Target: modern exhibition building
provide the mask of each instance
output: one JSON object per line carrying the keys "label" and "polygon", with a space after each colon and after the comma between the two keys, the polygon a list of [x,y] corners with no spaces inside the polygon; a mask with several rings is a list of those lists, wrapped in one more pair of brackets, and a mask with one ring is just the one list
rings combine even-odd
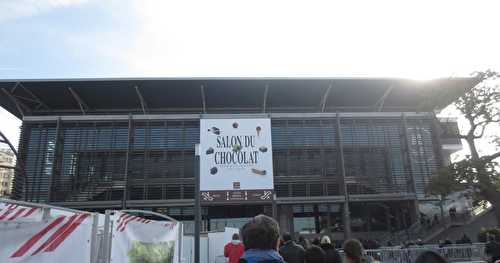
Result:
{"label": "modern exhibition building", "polygon": [[355,237],[368,238],[404,229],[417,220],[419,204],[433,201],[425,193],[426,183],[439,167],[449,162],[449,154],[461,148],[460,140],[444,131],[457,128],[456,122],[441,123],[434,113],[477,84],[477,78],[459,78],[418,81],[401,79],[337,78],[328,79],[254,78],[159,79],[76,79],[54,80],[5,80],[0,82],[0,105],[23,121],[19,146],[19,154],[12,196],[16,199],[95,211],[124,207],[165,213],[186,223],[186,232],[192,232],[195,189],[195,145],[200,141],[200,118],[271,118],[275,201],[253,201],[209,204],[202,207],[202,230],[210,231],[229,226],[240,226],[259,212],[277,217],[283,231],[306,234],[330,233],[334,239],[342,239],[347,224]]}

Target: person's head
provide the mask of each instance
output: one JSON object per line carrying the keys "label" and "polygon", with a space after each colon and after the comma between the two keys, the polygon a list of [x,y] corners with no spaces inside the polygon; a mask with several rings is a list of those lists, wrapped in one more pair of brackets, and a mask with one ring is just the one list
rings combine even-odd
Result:
{"label": "person's head", "polygon": [[241,228],[241,235],[243,243],[246,249],[254,249],[267,250],[271,249],[276,250],[278,245],[279,237],[279,227],[277,222],[273,218],[263,215],[258,215],[253,218]]}
{"label": "person's head", "polygon": [[343,249],[346,257],[347,262],[358,263],[360,263],[362,258],[363,251],[363,247],[361,243],[356,239],[351,239],[346,241],[343,245]]}
{"label": "person's head", "polygon": [[320,244],[320,239],[317,237],[313,239],[312,244],[313,245],[319,246]]}
{"label": "person's head", "polygon": [[239,240],[239,234],[235,233],[232,235],[232,240]]}
{"label": "person's head", "polygon": [[291,234],[287,232],[286,232],[282,234],[282,238],[283,242],[287,242],[292,240]]}
{"label": "person's head", "polygon": [[305,258],[304,256],[305,262],[306,263],[326,263],[326,255],[324,251],[320,247],[313,245],[312,246],[308,248],[305,252]]}
{"label": "person's head", "polygon": [[437,253],[433,251],[425,251],[418,256],[415,262],[416,263],[447,263],[447,260]]}
{"label": "person's head", "polygon": [[324,245],[325,244],[331,244],[331,240],[330,240],[329,236],[323,236],[321,239],[320,244]]}

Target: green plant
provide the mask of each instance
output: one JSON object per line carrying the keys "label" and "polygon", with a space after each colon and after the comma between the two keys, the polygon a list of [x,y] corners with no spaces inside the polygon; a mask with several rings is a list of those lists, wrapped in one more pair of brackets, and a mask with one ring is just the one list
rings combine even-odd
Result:
{"label": "green plant", "polygon": [[488,236],[492,237],[490,238],[495,238],[495,236],[500,236],[500,228],[482,228],[478,234],[478,241],[481,242],[487,242],[488,240]]}

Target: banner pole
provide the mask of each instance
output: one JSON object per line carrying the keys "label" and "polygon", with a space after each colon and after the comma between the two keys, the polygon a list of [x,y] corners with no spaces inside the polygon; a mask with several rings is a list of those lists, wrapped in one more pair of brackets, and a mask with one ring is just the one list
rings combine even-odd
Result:
{"label": "banner pole", "polygon": [[194,226],[194,263],[200,263],[200,227],[201,223],[200,190],[200,171],[199,144],[195,144],[195,148],[195,192],[194,215],[195,219]]}
{"label": "banner pole", "polygon": [[183,248],[183,223],[180,223],[179,221],[179,241],[178,250],[179,250],[178,254],[179,260],[178,258],[179,263],[181,263],[184,261],[182,260],[183,256],[182,250]]}
{"label": "banner pole", "polygon": [[103,248],[103,262],[105,263],[109,263],[110,261],[110,247],[112,235],[111,232],[111,216],[112,210],[106,210],[105,212],[104,231],[103,242],[102,240]]}
{"label": "banner pole", "polygon": [[97,240],[98,242],[98,236],[97,238],[98,232],[98,221],[99,217],[98,214],[93,213],[92,216],[92,223],[91,238],[90,243],[91,247],[90,256],[90,262],[93,263],[97,263],[98,257],[98,249],[99,251]]}

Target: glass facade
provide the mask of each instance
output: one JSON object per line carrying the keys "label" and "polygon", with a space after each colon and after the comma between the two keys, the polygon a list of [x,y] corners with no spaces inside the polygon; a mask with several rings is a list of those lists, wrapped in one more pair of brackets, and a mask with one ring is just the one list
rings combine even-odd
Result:
{"label": "glass facade", "polygon": [[[386,231],[404,228],[411,223],[412,201],[424,197],[424,187],[441,162],[440,149],[435,140],[432,119],[425,116],[407,118],[393,115],[389,117],[272,118],[272,132],[275,191],[278,201],[288,202],[277,206],[278,215],[287,221],[285,228],[292,232],[305,234],[324,233],[336,233],[344,231],[344,184],[350,197],[351,229],[355,232]],[[26,175],[15,180],[14,190],[15,198],[37,202],[55,202],[69,206],[82,203],[91,208],[104,209],[109,204],[121,205],[124,198],[135,207],[149,209],[172,216],[185,223],[187,234],[193,229],[194,167],[194,145],[199,143],[199,119],[140,120],[122,120],[92,121],[24,122],[22,129],[19,160],[25,167]],[[204,208],[202,230],[219,230],[225,227],[240,227],[251,217],[261,213],[272,214],[271,205],[253,205],[239,207],[213,206]],[[345,179],[342,175],[342,164],[345,169]],[[309,200],[317,200],[312,205]]]}
{"label": "glass facade", "polygon": [[[167,200],[190,199],[194,198],[194,145],[199,142],[199,120],[152,120],[148,121],[131,121],[129,130],[129,121],[99,122],[28,123],[23,126],[23,156],[26,169],[26,182],[23,188],[23,198],[29,201],[43,202],[104,201],[122,200],[125,187],[127,200]],[[402,118],[341,118],[339,135],[336,118],[318,118],[314,119],[272,119],[272,130],[275,190],[278,198],[336,196],[343,195],[340,152],[338,148],[343,147],[345,174],[345,181],[349,195],[412,194],[423,196],[425,184],[437,168],[439,162],[433,142],[432,121],[426,118],[410,119],[404,122]]]}

